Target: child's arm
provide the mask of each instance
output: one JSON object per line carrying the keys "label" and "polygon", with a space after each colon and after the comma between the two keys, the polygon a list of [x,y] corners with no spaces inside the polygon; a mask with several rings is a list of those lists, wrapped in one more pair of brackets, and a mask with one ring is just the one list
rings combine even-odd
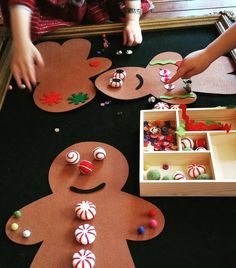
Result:
{"label": "child's arm", "polygon": [[31,11],[23,6],[14,5],[10,7],[11,25],[12,32],[13,38],[13,44],[12,67],[12,71],[18,86],[21,87],[22,85],[22,79],[26,85],[28,89],[31,89],[31,82],[34,86],[36,83],[35,64],[41,67],[44,65],[43,60],[39,52],[32,42],[30,36],[30,31]]}
{"label": "child's arm", "polygon": [[209,65],[219,57],[223,55],[236,47],[236,23],[235,23],[215,40],[202,50],[196,51],[188,55],[183,61],[178,69],[176,73],[167,83],[171,83],[175,81],[180,78],[189,78],[204,71]]}
{"label": "child's arm", "polygon": [[142,34],[139,22],[140,17],[141,13],[141,4],[140,0],[126,0],[125,3],[126,8],[125,11],[126,11],[125,18],[125,27],[123,33],[123,45],[131,46],[139,44],[142,42]]}

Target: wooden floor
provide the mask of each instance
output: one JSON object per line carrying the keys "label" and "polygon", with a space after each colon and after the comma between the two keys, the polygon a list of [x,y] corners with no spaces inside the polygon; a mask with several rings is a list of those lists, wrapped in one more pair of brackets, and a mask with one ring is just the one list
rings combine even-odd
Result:
{"label": "wooden floor", "polygon": [[[218,13],[221,11],[233,11],[236,16],[236,0],[171,0],[153,0],[154,5],[154,9],[150,12],[144,16],[144,19],[168,18],[181,17],[194,16],[198,16],[216,13]],[[0,24],[2,24],[2,18],[0,12]]]}

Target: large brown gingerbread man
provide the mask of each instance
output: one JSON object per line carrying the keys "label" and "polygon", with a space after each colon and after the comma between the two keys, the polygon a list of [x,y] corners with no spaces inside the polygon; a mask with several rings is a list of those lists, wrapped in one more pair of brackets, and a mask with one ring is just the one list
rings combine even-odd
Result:
{"label": "large brown gingerbread man", "polygon": [[[59,268],[70,267],[73,258],[73,267],[91,267],[102,268],[106,267],[127,268],[135,267],[127,245],[127,240],[141,241],[153,238],[161,232],[164,226],[164,217],[161,211],[153,204],[140,198],[121,191],[128,177],[128,163],[120,151],[107,144],[95,142],[82,142],[71,146],[62,151],[53,161],[49,171],[49,183],[52,190],[52,194],[42,198],[20,209],[21,217],[17,218],[13,216],[8,220],[5,231],[8,237],[16,243],[27,245],[43,242],[30,267],[35,268],[42,268],[55,267]],[[72,150],[80,154],[79,162],[75,164],[68,164],[68,153]],[[93,205],[85,212],[75,211],[75,208],[86,202]],[[152,219],[158,225],[150,227],[150,211],[155,212]],[[11,228],[13,223],[19,224],[17,231]],[[143,226],[145,231],[138,232],[139,226]],[[79,218],[77,214],[85,215],[83,220]],[[82,228],[89,225],[88,232]]]}
{"label": "large brown gingerbread man", "polygon": [[43,70],[37,70],[37,79],[39,83],[36,88],[33,95],[34,101],[37,106],[42,109],[49,112],[64,112],[79,108],[92,100],[96,94],[96,90],[94,85],[90,78],[108,69],[112,64],[109,59],[102,57],[98,57],[88,58],[92,44],[87,39],[70,39],[62,44],[62,45],[56,42],[43,42],[37,45],[37,47],[44,59],[45,65]]}

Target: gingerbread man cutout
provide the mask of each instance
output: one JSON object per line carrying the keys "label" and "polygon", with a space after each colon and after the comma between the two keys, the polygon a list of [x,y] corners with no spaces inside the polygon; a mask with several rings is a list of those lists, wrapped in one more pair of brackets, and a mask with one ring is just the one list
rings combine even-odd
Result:
{"label": "gingerbread man cutout", "polygon": [[[174,104],[187,104],[191,103],[195,101],[197,97],[195,93],[187,94],[184,88],[184,84],[182,80],[179,80],[174,83],[174,89],[170,90],[165,89],[165,83],[161,81],[162,76],[160,75],[160,71],[166,69],[170,71],[170,75],[176,72],[177,66],[181,61],[183,57],[179,54],[174,52],[165,52],[157,55],[150,61],[146,68],[138,67],[120,67],[115,69],[109,70],[102,74],[95,80],[95,84],[97,88],[105,94],[114,98],[119,99],[126,100],[137,99],[151,94],[157,98],[169,103]],[[126,76],[123,80],[122,86],[116,88],[109,85],[109,81],[113,76],[118,68],[126,72]]]}
{"label": "gingerbread man cutout", "polygon": [[49,112],[64,112],[79,108],[92,100],[96,94],[96,90],[93,83],[90,78],[110,68],[111,62],[108,58],[100,57],[88,58],[91,47],[91,43],[85,39],[70,39],[61,45],[56,42],[42,42],[36,46],[44,58],[45,66],[42,70],[37,70],[37,79],[39,83],[36,88],[33,95],[34,101],[37,106],[42,109]]}
{"label": "gingerbread man cutout", "polygon": [[[43,242],[30,267],[32,268],[61,267],[70,267],[73,254],[82,250],[91,251],[95,259],[95,266],[88,266],[86,262],[84,267],[91,267],[102,268],[106,267],[127,268],[135,268],[134,264],[128,248],[126,240],[141,241],[153,238],[161,232],[164,226],[164,217],[161,211],[151,203],[133,195],[121,191],[128,177],[128,164],[125,158],[120,151],[109,145],[103,143],[93,142],[84,142],[70,146],[60,153],[53,161],[49,171],[49,183],[52,190],[52,194],[42,198],[20,209],[23,215],[19,218],[11,217],[7,222],[5,231],[8,237],[14,242],[25,245]],[[85,245],[78,243],[74,234],[76,229],[83,224],[88,224],[94,227],[96,231],[96,240],[91,244]],[[75,211],[77,204],[85,201],[92,202],[96,207],[96,214],[91,220],[82,220],[77,217]],[[80,159],[79,163],[73,165],[66,162],[66,154],[72,150],[78,151],[80,155]],[[82,174],[80,170],[83,160],[86,160],[93,164],[93,171],[89,174]],[[104,160],[94,160],[94,148],[101,147],[105,150],[106,156]],[[150,218],[147,213],[151,210],[155,210],[155,214],[154,218],[158,225],[154,228],[149,227]],[[23,237],[22,232],[26,229],[30,230],[31,234],[28,238]],[[138,234],[137,229],[140,225],[146,228],[144,234]],[[19,225],[18,230],[14,231],[11,228],[13,221]],[[74,264],[74,267],[80,268],[84,266]]]}

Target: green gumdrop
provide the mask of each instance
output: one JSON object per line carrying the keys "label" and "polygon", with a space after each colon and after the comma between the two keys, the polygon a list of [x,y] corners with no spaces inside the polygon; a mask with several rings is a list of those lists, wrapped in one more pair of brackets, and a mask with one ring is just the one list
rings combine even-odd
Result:
{"label": "green gumdrop", "polygon": [[150,180],[160,180],[161,174],[160,176],[160,171],[156,169],[152,169],[148,171],[147,174],[147,179]]}
{"label": "green gumdrop", "polygon": [[199,175],[196,179],[201,180],[210,180],[211,179],[209,175],[207,173],[203,173]]}
{"label": "green gumdrop", "polygon": [[175,178],[171,175],[167,175],[163,176],[162,180],[173,180]]}

